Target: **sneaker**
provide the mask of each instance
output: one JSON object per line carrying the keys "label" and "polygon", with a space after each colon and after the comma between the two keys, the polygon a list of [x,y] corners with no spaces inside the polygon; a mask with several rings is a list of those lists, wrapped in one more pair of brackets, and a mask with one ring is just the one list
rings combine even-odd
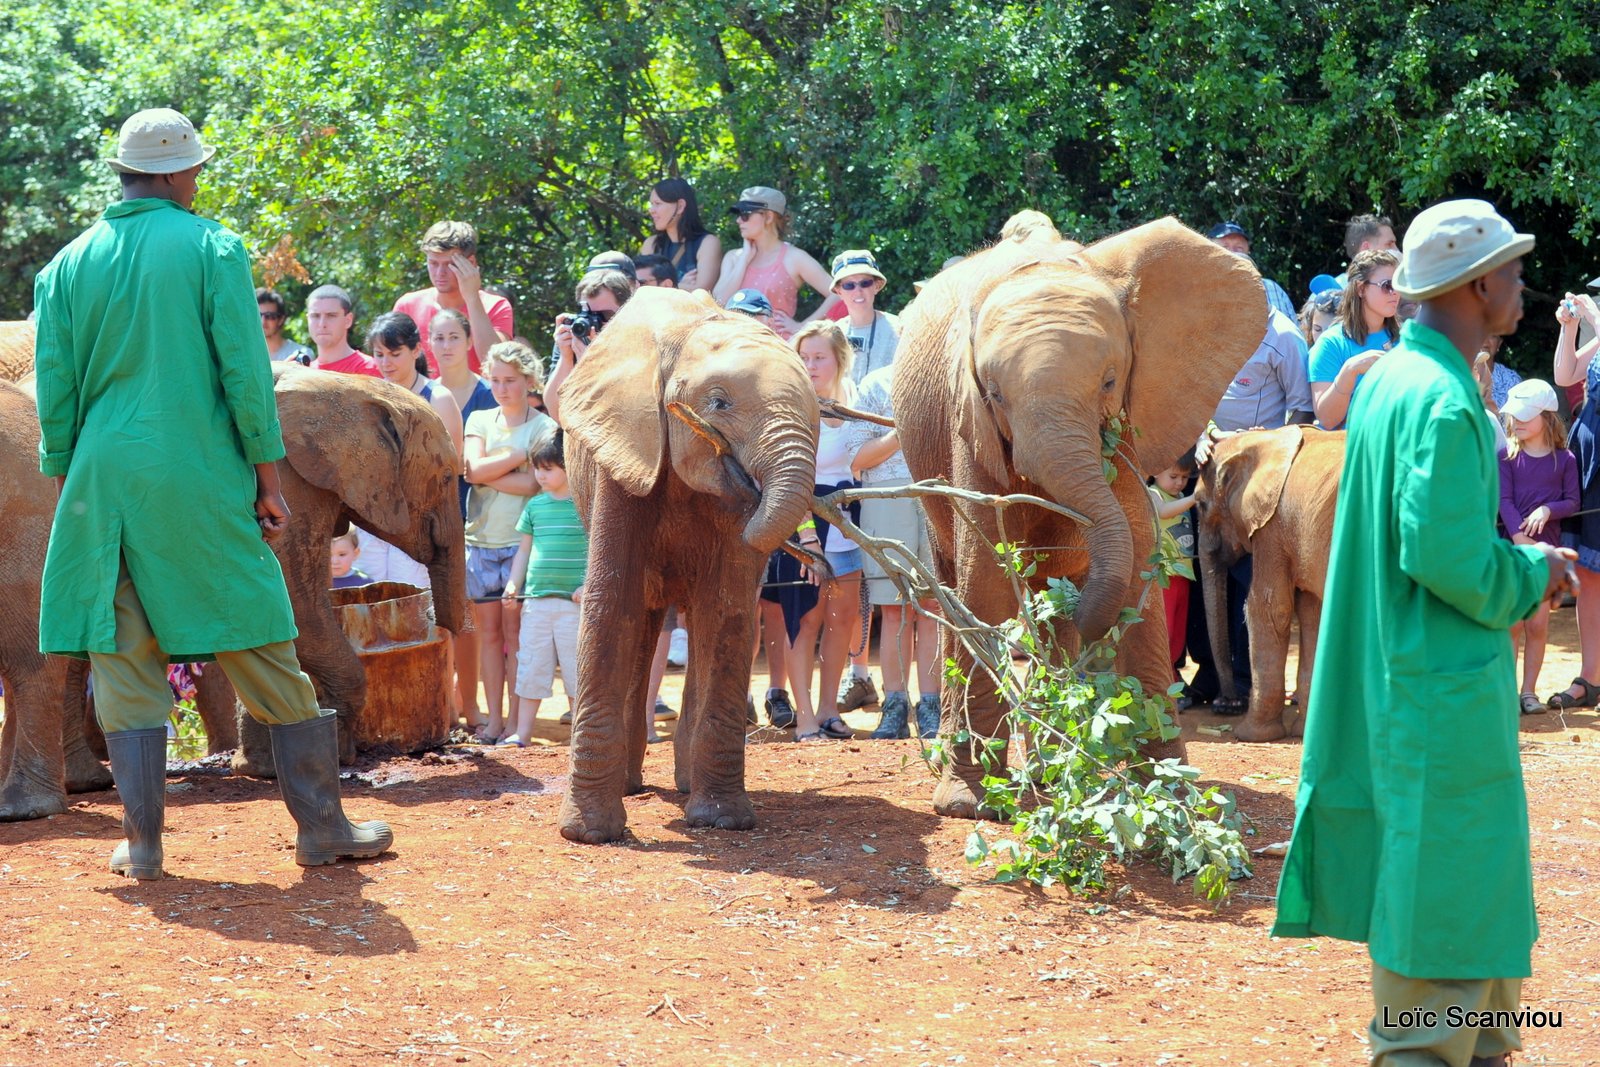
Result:
{"label": "sneaker", "polygon": [[873,739],[905,739],[910,737],[907,719],[910,713],[909,701],[906,692],[888,692],[883,702],[880,723],[870,736]]}
{"label": "sneaker", "polygon": [[787,691],[782,689],[769,690],[765,703],[765,707],[769,724],[776,728],[785,729],[795,726],[796,715]]}
{"label": "sneaker", "polygon": [[663,721],[674,720],[678,718],[679,712],[670,706],[662,698],[657,698],[654,707],[654,714],[653,716],[656,721]]}
{"label": "sneaker", "polygon": [[920,697],[915,707],[915,716],[919,738],[930,739],[938,736],[941,716],[941,710],[938,696],[929,694]]}
{"label": "sneaker", "polygon": [[670,634],[667,661],[669,665],[680,667],[686,666],[687,660],[687,634],[684,628],[679,627],[674,629]]}
{"label": "sneaker", "polygon": [[573,721],[573,712],[570,708],[561,715],[559,721],[563,725],[571,725]]}
{"label": "sneaker", "polygon": [[759,721],[756,711],[753,695],[747,692],[747,723],[751,725],[758,725]]}
{"label": "sneaker", "polygon": [[842,679],[838,693],[838,709],[842,712],[855,710],[870,705],[879,703],[878,695],[870,678],[863,678],[852,673]]}

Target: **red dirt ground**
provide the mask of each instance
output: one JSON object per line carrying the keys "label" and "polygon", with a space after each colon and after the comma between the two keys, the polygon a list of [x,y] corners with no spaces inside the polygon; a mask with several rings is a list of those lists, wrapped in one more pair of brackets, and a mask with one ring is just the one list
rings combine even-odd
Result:
{"label": "red dirt ground", "polygon": [[[914,741],[823,745],[751,744],[748,778],[761,823],[752,833],[687,830],[671,782],[671,745],[651,746],[645,768],[651,791],[627,801],[631,837],[619,847],[574,847],[552,828],[567,771],[565,748],[464,749],[362,765],[345,785],[348,811],[394,824],[396,851],[378,862],[302,870],[292,863],[292,827],[272,784],[198,771],[170,779],[165,881],[133,884],[108,874],[105,859],[121,832],[115,793],[84,794],[64,816],[0,828],[0,1064],[761,1063],[1346,1065],[1365,1062],[1369,967],[1363,946],[1326,940],[1282,941],[1267,936],[1280,861],[1267,858],[1218,913],[1147,865],[1117,873],[1115,890],[1095,899],[990,884],[961,858],[970,824],[941,821],[927,808],[931,781]],[[1523,1064],[1600,1063],[1600,929],[1595,906],[1600,720],[1593,711],[1524,721],[1537,899],[1542,930],[1524,1003],[1562,1015],[1562,1028],[1526,1031]],[[1185,715],[1192,762],[1235,792],[1266,843],[1288,838],[1300,750],[1297,742],[1251,746],[1193,732],[1216,717]],[[1543,693],[1576,674],[1572,612],[1558,612]],[[561,699],[546,704],[548,738],[561,737]],[[861,712],[852,725],[870,730],[876,714]],[[760,730],[752,742],[788,737]]]}

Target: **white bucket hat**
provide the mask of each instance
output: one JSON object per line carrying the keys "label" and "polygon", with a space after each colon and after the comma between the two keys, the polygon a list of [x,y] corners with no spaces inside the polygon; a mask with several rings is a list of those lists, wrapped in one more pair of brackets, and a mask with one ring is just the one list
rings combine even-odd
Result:
{"label": "white bucket hat", "polygon": [[1405,298],[1416,301],[1427,300],[1450,291],[1530,252],[1536,240],[1532,235],[1519,233],[1486,201],[1472,199],[1446,201],[1422,211],[1406,229],[1401,263],[1393,278],[1394,288]]}
{"label": "white bucket hat", "polygon": [[177,111],[167,108],[142,110],[127,119],[121,128],[116,158],[107,161],[112,168],[123,173],[148,174],[170,174],[185,170],[205,162],[215,154],[215,148],[205,145],[190,120]]}
{"label": "white bucket hat", "polygon": [[1516,421],[1526,421],[1545,411],[1559,411],[1559,403],[1556,392],[1550,384],[1540,379],[1525,379],[1509,389],[1506,402],[1499,408],[1503,414]]}

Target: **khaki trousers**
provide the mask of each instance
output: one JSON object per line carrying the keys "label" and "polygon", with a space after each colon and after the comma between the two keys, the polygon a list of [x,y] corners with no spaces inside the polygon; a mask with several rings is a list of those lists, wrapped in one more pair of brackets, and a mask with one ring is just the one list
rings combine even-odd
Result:
{"label": "khaki trousers", "polygon": [[1467,1012],[1518,1010],[1522,979],[1434,980],[1407,978],[1373,963],[1372,982],[1376,1013],[1368,1032],[1375,1067],[1467,1067],[1473,1057],[1491,1057],[1523,1048],[1517,1027],[1452,1027],[1448,1014],[1452,1008]]}
{"label": "khaki trousers", "polygon": [[[174,705],[167,677],[168,658],[160,648],[124,564],[119,566],[114,603],[117,651],[111,654],[90,652],[97,718],[105,733],[165,727]],[[253,719],[268,725],[282,725],[308,720],[321,714],[311,682],[300,669],[292,642],[285,641],[245,650],[214,653],[217,660]]]}

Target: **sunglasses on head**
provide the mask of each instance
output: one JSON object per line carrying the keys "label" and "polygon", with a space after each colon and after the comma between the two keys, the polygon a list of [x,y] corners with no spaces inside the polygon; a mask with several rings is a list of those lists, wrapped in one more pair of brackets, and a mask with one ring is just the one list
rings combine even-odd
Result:
{"label": "sunglasses on head", "polygon": [[1370,281],[1364,284],[1376,286],[1387,293],[1393,293],[1396,291],[1391,278],[1380,282],[1374,282]]}
{"label": "sunglasses on head", "polygon": [[838,288],[845,291],[852,291],[858,288],[864,289],[868,289],[872,288],[877,279],[870,279],[865,281],[846,281],[839,284]]}

